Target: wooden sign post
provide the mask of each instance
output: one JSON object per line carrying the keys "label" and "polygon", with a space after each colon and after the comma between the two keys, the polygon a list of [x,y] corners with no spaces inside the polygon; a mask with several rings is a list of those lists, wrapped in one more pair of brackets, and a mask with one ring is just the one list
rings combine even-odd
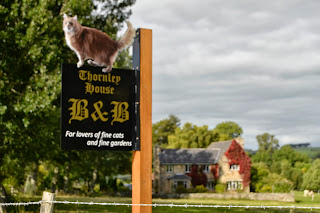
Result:
{"label": "wooden sign post", "polygon": [[[133,55],[133,62],[134,68],[140,70],[140,151],[133,151],[132,176],[132,204],[152,204],[152,30],[148,29],[139,29],[133,47],[134,54]],[[152,206],[132,206],[132,212],[136,213],[140,213],[152,212]]]}

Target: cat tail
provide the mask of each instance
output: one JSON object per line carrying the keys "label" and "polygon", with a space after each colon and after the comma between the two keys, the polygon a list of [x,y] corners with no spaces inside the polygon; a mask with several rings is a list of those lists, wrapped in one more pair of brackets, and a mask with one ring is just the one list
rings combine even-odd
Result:
{"label": "cat tail", "polygon": [[133,42],[133,41],[136,31],[132,26],[132,24],[128,21],[126,21],[128,28],[124,35],[123,36],[118,42],[118,47],[119,51],[121,51],[125,49],[130,46]]}

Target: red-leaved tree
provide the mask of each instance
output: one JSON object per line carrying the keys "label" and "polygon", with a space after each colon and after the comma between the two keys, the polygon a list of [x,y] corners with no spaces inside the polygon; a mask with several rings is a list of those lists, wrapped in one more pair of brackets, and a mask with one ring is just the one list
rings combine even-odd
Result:
{"label": "red-leaved tree", "polygon": [[191,182],[193,186],[194,187],[198,185],[201,185],[206,186],[207,182],[207,177],[205,173],[203,171],[202,167],[197,165],[192,165],[191,172],[190,171],[189,175],[191,178]]}
{"label": "red-leaved tree", "polygon": [[219,165],[217,164],[213,164],[215,165],[211,165],[211,169],[210,169],[212,174],[213,174],[214,177],[217,182],[219,175]]}
{"label": "red-leaved tree", "polygon": [[248,157],[243,148],[234,140],[233,140],[229,148],[225,153],[225,154],[230,161],[229,160],[229,165],[236,164],[238,164],[240,167],[239,173],[242,175],[243,179],[243,186],[244,188],[248,186],[249,186],[251,173],[251,161],[250,157]]}

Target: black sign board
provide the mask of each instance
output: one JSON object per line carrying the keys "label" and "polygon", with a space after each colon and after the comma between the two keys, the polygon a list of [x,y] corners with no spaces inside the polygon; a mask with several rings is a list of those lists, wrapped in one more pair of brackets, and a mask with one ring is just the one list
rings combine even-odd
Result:
{"label": "black sign board", "polygon": [[67,150],[139,150],[139,71],[135,70],[114,69],[109,73],[103,73],[100,67],[85,66],[78,68],[73,64],[62,64],[62,71],[61,126],[61,149]]}

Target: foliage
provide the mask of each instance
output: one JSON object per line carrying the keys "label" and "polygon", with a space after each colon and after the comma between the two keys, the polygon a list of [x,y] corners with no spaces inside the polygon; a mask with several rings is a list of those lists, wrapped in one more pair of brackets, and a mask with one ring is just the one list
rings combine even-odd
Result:
{"label": "foliage", "polygon": [[210,170],[213,175],[213,176],[215,179],[215,181],[217,181],[219,176],[219,164],[214,164],[216,165],[211,165],[211,166]]}
{"label": "foliage", "polygon": [[[264,162],[267,170],[271,172],[279,175],[283,178],[289,181],[293,184],[293,188],[301,190],[303,189],[302,185],[304,177],[303,175],[308,171],[311,165],[310,162],[310,158],[306,154],[298,152],[290,146],[288,145],[283,146],[279,149],[275,148],[278,147],[271,144],[277,144],[277,142],[272,143],[271,135],[268,140],[269,145],[265,146],[258,150],[258,152],[252,158],[253,162]],[[263,184],[261,179],[259,180],[256,179],[256,168],[252,168],[251,187],[252,190],[256,190],[257,186],[259,186],[258,189]],[[275,186],[273,185],[271,189],[275,190]],[[269,190],[267,185],[265,191]],[[270,148],[264,148],[268,146]]]}
{"label": "foliage", "polygon": [[236,138],[241,136],[243,132],[242,128],[236,123],[231,121],[225,121],[227,122],[223,122],[217,125],[214,130],[218,132],[219,134],[219,141],[228,140]]}
{"label": "foliage", "polygon": [[236,164],[238,164],[240,167],[239,174],[241,174],[243,178],[243,186],[244,188],[248,186],[249,186],[250,180],[250,176],[251,160],[247,155],[242,147],[234,140],[233,140],[230,146],[226,152],[225,153],[225,154],[229,160],[229,165]]}
{"label": "foliage", "polygon": [[217,193],[221,193],[225,192],[226,186],[225,184],[220,184],[222,183],[218,184],[215,186],[215,190]]}
{"label": "foliage", "polygon": [[194,165],[192,165],[191,171],[189,175],[192,179],[191,178],[191,182],[194,188],[199,185],[207,186],[207,176],[203,171],[203,170],[202,166]]}
{"label": "foliage", "polygon": [[176,128],[174,134],[169,135],[168,138],[168,144],[167,148],[204,148],[211,144],[213,141],[217,141],[218,139],[218,133],[214,132],[213,130],[209,130],[207,125],[201,126],[194,125],[190,123],[185,123],[182,128]]}
{"label": "foliage", "polygon": [[296,151],[289,145],[284,145],[286,146],[283,146],[279,149],[274,151],[273,155],[272,156],[272,160],[275,162],[279,162],[285,159],[290,163],[290,166],[295,166],[296,162],[304,163],[308,163],[310,162],[310,158],[305,154],[304,153],[300,153]]}
{"label": "foliage", "polygon": [[177,116],[170,114],[169,117],[170,118],[164,119],[152,125],[152,140],[154,146],[154,144],[167,145],[168,143],[168,137],[170,134],[174,134],[176,128],[180,126],[180,120]]}
{"label": "foliage", "polygon": [[285,180],[283,181],[275,182],[273,186],[273,192],[276,193],[287,193],[292,191],[293,190],[293,186],[292,182],[286,181]]}
{"label": "foliage", "polygon": [[197,187],[196,185],[192,191],[194,193],[207,193],[208,191],[207,187],[203,185],[197,185]]}
{"label": "foliage", "polygon": [[[97,14],[97,1],[87,0],[52,1],[48,0],[36,1],[38,0],[18,1],[3,0],[0,6],[0,98],[0,164],[1,168],[0,175],[1,185],[5,179],[18,188],[24,184],[28,172],[37,183],[39,189],[48,188],[52,185],[56,185],[67,190],[73,184],[69,183],[82,177],[89,183],[87,189],[94,188],[93,176],[97,181],[105,175],[115,173],[130,171],[130,153],[113,153],[107,152],[96,154],[96,152],[61,151],[59,146],[60,140],[60,104],[61,78],[60,63],[76,63],[77,57],[67,46],[64,39],[62,28],[62,14],[78,15],[80,23],[84,25],[97,28],[106,32],[113,38],[117,38],[117,33],[121,28],[124,22],[131,14],[130,6],[134,4],[135,0],[117,1],[97,0],[104,5],[101,9],[101,13]],[[131,63],[127,51],[119,56],[117,66],[127,66]],[[57,177],[58,183],[54,183],[54,177],[53,172],[56,167],[58,172]],[[41,167],[48,169],[48,173],[42,171]],[[48,167],[48,162],[53,165]]]}
{"label": "foliage", "polygon": [[312,165],[308,171],[304,174],[303,179],[302,188],[305,189],[316,191],[318,191],[320,188],[320,159],[316,159],[312,164]]}
{"label": "foliage", "polygon": [[164,119],[154,124],[153,125],[153,144],[157,143],[161,144],[163,148],[205,148],[211,144],[212,142],[219,141],[229,140],[242,134],[242,128],[237,124],[235,122],[229,121],[218,124],[214,129],[209,129],[208,125],[198,126],[187,122],[180,128],[180,119],[173,115],[169,115],[169,119]]}
{"label": "foliage", "polygon": [[175,192],[176,194],[187,193],[190,191],[184,187],[185,186],[179,185],[175,190]]}
{"label": "foliage", "polygon": [[261,162],[262,163],[254,163],[251,168],[252,175],[251,182],[251,189],[255,191],[256,192],[266,193],[267,192],[290,192],[293,188],[293,183],[289,180],[280,175],[275,173],[271,173],[268,167],[265,163]]}
{"label": "foliage", "polygon": [[308,155],[308,157],[315,160],[315,159],[320,158],[320,147],[308,147],[304,148],[294,148],[294,150],[300,153],[304,153],[304,154]]}
{"label": "foliage", "polygon": [[259,147],[257,153],[252,157],[252,161],[255,162],[267,162],[265,163],[271,162],[272,159],[271,158],[274,151],[278,149],[279,145],[279,143],[278,139],[276,139],[274,135],[270,135],[269,133],[265,133],[261,135],[257,135],[256,137],[258,144]]}

